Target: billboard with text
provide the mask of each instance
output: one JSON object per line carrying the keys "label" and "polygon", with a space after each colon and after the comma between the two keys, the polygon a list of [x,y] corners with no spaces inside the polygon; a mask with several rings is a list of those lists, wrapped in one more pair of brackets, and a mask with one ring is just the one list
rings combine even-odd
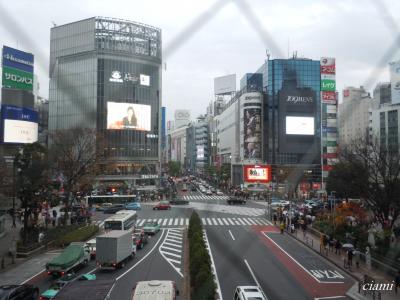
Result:
{"label": "billboard with text", "polygon": [[244,182],[251,182],[266,183],[270,182],[272,178],[272,174],[271,167],[270,165],[245,165],[244,164],[243,169]]}
{"label": "billboard with text", "polygon": [[2,129],[3,142],[6,143],[20,144],[31,143],[38,141],[38,113],[31,109],[25,108],[9,105],[2,105],[1,110]]}
{"label": "billboard with text", "polygon": [[107,102],[107,129],[130,130],[151,131],[151,106],[147,105],[130,103]]}

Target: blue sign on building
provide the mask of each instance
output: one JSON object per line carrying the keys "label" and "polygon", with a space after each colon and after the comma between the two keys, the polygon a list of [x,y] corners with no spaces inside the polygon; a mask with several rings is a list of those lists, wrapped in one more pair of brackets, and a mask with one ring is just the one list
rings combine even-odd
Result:
{"label": "blue sign on building", "polygon": [[323,127],[322,129],[324,133],[337,133],[337,128],[335,127]]}
{"label": "blue sign on building", "polygon": [[5,46],[3,46],[2,64],[5,66],[31,73],[33,73],[34,63],[34,58],[33,54],[29,53]]}
{"label": "blue sign on building", "polygon": [[164,149],[165,149],[166,143],[166,107],[161,107],[161,148]]}
{"label": "blue sign on building", "polygon": [[20,107],[9,105],[2,105],[1,108],[1,119],[4,120],[8,119],[9,120],[17,120],[37,123],[38,121],[38,112],[31,109]]}

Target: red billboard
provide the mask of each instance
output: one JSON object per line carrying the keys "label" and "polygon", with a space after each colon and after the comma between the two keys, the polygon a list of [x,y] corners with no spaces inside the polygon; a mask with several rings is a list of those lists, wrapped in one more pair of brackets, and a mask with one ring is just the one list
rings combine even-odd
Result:
{"label": "red billboard", "polygon": [[335,58],[331,58],[323,57],[320,61],[321,70],[321,74],[335,74]]}
{"label": "red billboard", "polygon": [[333,166],[329,165],[323,165],[323,169],[322,167],[323,171],[331,171],[333,168]]}
{"label": "red billboard", "polygon": [[321,96],[323,104],[324,103],[332,104],[336,104],[337,103],[336,98],[336,92],[332,91],[321,91]]}
{"label": "red billboard", "polygon": [[336,153],[323,153],[323,158],[337,158],[338,156],[338,154]]}
{"label": "red billboard", "polygon": [[271,181],[272,177],[272,175],[271,166],[267,165],[244,165],[243,167],[244,181],[246,182],[250,182],[267,183]]}

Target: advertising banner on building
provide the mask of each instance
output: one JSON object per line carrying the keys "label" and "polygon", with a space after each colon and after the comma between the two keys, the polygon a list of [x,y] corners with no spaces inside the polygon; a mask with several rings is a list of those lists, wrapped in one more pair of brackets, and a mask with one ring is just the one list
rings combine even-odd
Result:
{"label": "advertising banner on building", "polygon": [[33,73],[34,63],[34,58],[33,54],[18,50],[19,49],[10,48],[12,47],[3,46],[3,57],[2,61],[3,63],[3,67],[8,67],[16,69],[22,71],[30,73]]}
{"label": "advertising banner on building", "polygon": [[25,90],[32,91],[33,89],[33,74],[28,72],[23,71],[13,68],[5,66],[3,66],[3,70],[2,83],[3,87],[7,88]]}
{"label": "advertising banner on building", "polygon": [[336,89],[336,81],[334,80],[322,80],[321,78],[321,91],[330,91],[334,92]]}
{"label": "advertising banner on building", "polygon": [[322,91],[321,94],[322,103],[331,104],[335,104],[337,103],[336,94],[335,92],[331,91]]}
{"label": "advertising banner on building", "polygon": [[315,190],[321,190],[321,183],[317,183],[313,182],[312,185],[312,189]]}
{"label": "advertising banner on building", "polygon": [[320,60],[321,75],[322,74],[334,74],[336,73],[335,64],[335,58],[322,57]]}
{"label": "advertising banner on building", "polygon": [[251,108],[249,109],[244,109],[243,131],[244,139],[244,159],[261,159],[261,109],[257,108]]}
{"label": "advertising banner on building", "polygon": [[107,129],[132,130],[151,131],[151,106],[139,104],[129,103],[107,102]]}
{"label": "advertising banner on building", "polygon": [[198,145],[197,147],[196,145],[197,159],[204,159],[204,146],[200,145]]}
{"label": "advertising banner on building", "polygon": [[20,144],[37,142],[38,138],[38,113],[31,109],[19,107],[8,105],[2,105],[1,107],[2,133],[2,142],[7,143],[15,143]]}
{"label": "advertising banner on building", "polygon": [[391,90],[392,104],[396,104],[400,103],[400,61],[396,62],[390,63],[390,74],[391,86]]}
{"label": "advertising banner on building", "polygon": [[266,183],[270,182],[272,177],[271,166],[267,165],[244,165],[243,168],[244,182],[251,182]]}

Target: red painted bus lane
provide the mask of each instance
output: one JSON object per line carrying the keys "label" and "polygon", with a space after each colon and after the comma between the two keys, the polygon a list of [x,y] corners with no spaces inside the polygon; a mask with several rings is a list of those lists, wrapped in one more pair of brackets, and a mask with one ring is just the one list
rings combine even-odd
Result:
{"label": "red painted bus lane", "polygon": [[[331,271],[310,270],[308,269],[292,256],[280,245],[269,236],[279,234],[275,227],[271,226],[265,226],[263,227],[253,228],[257,233],[260,238],[273,255],[283,264],[292,275],[304,288],[311,297],[316,298],[327,297],[344,296],[346,292],[352,285],[351,280],[344,280],[344,277],[339,272]],[[321,278],[326,278],[326,277],[331,279],[329,281],[325,281]],[[297,246],[301,247],[303,246],[299,245]],[[312,255],[316,255],[314,252]]]}

